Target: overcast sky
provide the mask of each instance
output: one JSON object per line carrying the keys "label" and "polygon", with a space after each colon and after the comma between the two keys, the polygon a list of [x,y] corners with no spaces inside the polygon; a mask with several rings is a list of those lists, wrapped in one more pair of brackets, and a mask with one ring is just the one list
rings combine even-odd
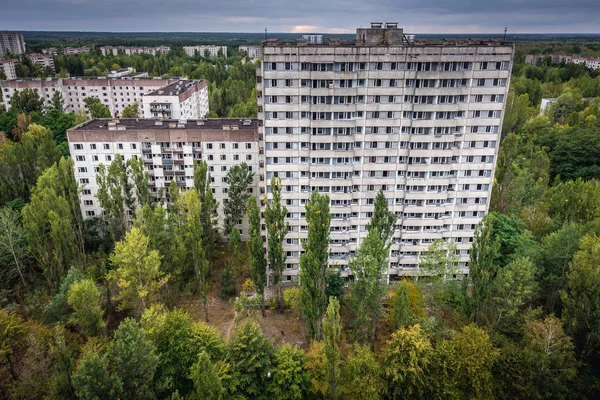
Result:
{"label": "overcast sky", "polygon": [[177,31],[184,32],[262,32],[266,25],[270,32],[298,32],[353,33],[356,27],[367,26],[372,21],[397,22],[409,33],[501,33],[506,25],[511,33],[600,33],[600,0],[378,0],[374,1],[358,0],[0,0],[0,30],[62,30],[130,32],[134,31],[157,32]]}

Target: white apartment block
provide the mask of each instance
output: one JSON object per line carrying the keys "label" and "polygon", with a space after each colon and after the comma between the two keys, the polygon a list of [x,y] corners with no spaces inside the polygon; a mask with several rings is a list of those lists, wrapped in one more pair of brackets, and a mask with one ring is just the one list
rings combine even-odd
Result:
{"label": "white apartment block", "polygon": [[193,57],[197,53],[202,56],[209,57],[213,58],[218,56],[220,51],[224,57],[227,57],[227,46],[203,45],[198,46],[184,46],[183,48],[185,52],[188,56]]}
{"label": "white apartment block", "polygon": [[[74,161],[75,178],[82,188],[80,198],[82,213],[85,218],[101,215],[102,209],[96,196],[98,189],[96,174],[100,164],[108,166],[117,154],[121,154],[125,160],[135,157],[142,160],[149,175],[149,190],[155,201],[168,201],[168,187],[173,179],[181,189],[194,187],[194,162],[205,159],[209,167],[212,191],[219,204],[218,210],[221,224],[223,220],[223,203],[227,196],[228,185],[225,178],[230,168],[245,161],[254,175],[254,181],[251,192],[259,198],[259,157],[257,120],[223,119],[192,120],[186,121],[161,121],[126,119],[117,120],[103,119],[95,119],[73,128],[68,131],[69,150]],[[239,225],[243,239],[248,239],[247,217]]]}
{"label": "white apartment block", "polygon": [[[13,80],[17,78],[16,71],[16,67],[20,60],[16,59],[0,59],[0,70],[2,70],[8,80]],[[2,100],[6,103],[6,99],[0,99],[1,100]],[[3,84],[1,83],[0,83],[1,86]],[[0,82],[2,82],[1,79]]]}
{"label": "white apartment block", "polygon": [[577,56],[559,55],[537,54],[535,55],[527,55],[525,61],[526,64],[530,64],[535,65],[541,60],[550,57],[551,63],[555,64],[562,63],[584,64],[587,68],[594,69],[600,69],[600,58],[596,57],[587,57]]}
{"label": "white apartment block", "polygon": [[242,51],[246,53],[250,59],[255,60],[262,57],[262,47],[259,45],[241,45],[243,46],[239,46],[239,51]]}
{"label": "white apartment block", "polygon": [[308,44],[322,44],[323,42],[323,35],[321,34],[303,34],[301,38],[307,40]]}
{"label": "white apartment block", "polygon": [[416,273],[420,255],[437,238],[457,245],[463,274],[468,272],[469,253],[475,228],[488,210],[500,138],[501,126],[515,46],[509,42],[476,40],[429,42],[417,41],[393,23],[384,24],[376,23],[369,28],[357,29],[355,44],[341,44],[339,40],[330,39],[328,44],[308,44],[308,39],[298,39],[296,43],[270,39],[264,42],[262,63],[257,70],[258,117],[263,123],[259,128],[260,145],[265,148],[264,183],[267,192],[271,177],[280,176],[283,187],[283,201],[289,211],[287,221],[291,228],[283,244],[287,257],[286,280],[294,280],[298,272],[301,243],[308,233],[304,207],[314,189],[331,197],[330,265],[346,270],[348,262],[367,234],[366,226],[373,214],[375,197],[381,189],[398,218],[390,256],[389,279]]}
{"label": "white apartment block", "polygon": [[44,67],[48,67],[52,69],[53,70],[55,70],[54,60],[52,55],[44,54],[29,54],[25,56],[30,59],[32,62],[37,63]]}
{"label": "white apartment block", "polygon": [[67,55],[74,54],[85,53],[89,53],[90,49],[86,46],[81,46],[83,47],[67,47],[63,49],[63,54]]}
{"label": "white apartment block", "polygon": [[0,55],[9,54],[18,55],[22,54],[26,52],[25,43],[24,39],[22,34],[16,32],[0,31]]}
{"label": "white apartment block", "polygon": [[173,119],[200,119],[205,117],[209,111],[209,104],[207,82],[203,80],[181,80],[162,88],[157,89],[144,95],[142,101],[143,114],[148,118]]}
{"label": "white apartment block", "polygon": [[166,55],[170,50],[169,46],[143,47],[114,46],[104,46],[99,48],[101,52],[104,56],[111,55],[117,56],[121,52],[127,55],[145,54],[149,54],[153,55],[160,54]]}
{"label": "white apartment block", "polygon": [[45,100],[46,106],[50,104],[55,91],[61,92],[63,97],[66,110],[72,112],[86,109],[84,99],[88,97],[95,97],[100,99],[102,103],[108,107],[113,116],[121,113],[124,107],[136,102],[140,105],[140,117],[145,118],[151,118],[150,114],[145,114],[142,105],[144,96],[160,88],[182,81],[180,78],[142,78],[126,77],[113,79],[101,77],[87,77],[83,78],[35,78],[19,79],[8,81],[0,81],[0,89],[2,93],[2,98],[7,107],[10,108],[10,99],[16,91],[28,88],[35,90]]}

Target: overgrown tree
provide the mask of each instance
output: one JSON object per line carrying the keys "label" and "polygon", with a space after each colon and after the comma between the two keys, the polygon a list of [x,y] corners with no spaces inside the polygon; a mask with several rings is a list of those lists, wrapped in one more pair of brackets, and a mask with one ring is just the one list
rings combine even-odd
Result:
{"label": "overgrown tree", "polygon": [[331,296],[327,310],[323,320],[323,339],[325,359],[326,360],[325,369],[326,375],[329,385],[328,384],[330,398],[336,400],[339,396],[338,388],[340,383],[340,377],[341,355],[340,349],[341,337],[341,325],[339,311],[340,306],[337,298]]}
{"label": "overgrown tree", "polygon": [[26,88],[21,90],[15,91],[10,100],[11,107],[23,112],[27,113],[38,112],[42,112],[44,107],[44,100],[34,89]]}
{"label": "overgrown tree", "polygon": [[66,110],[65,106],[64,105],[64,100],[61,91],[55,91],[52,97],[51,102],[50,109],[52,110],[56,110],[61,112],[65,112]]}
{"label": "overgrown tree", "polygon": [[227,198],[224,202],[224,212],[225,216],[224,225],[224,232],[230,232],[231,228],[238,225],[238,221],[242,219],[246,210],[246,205],[250,196],[249,189],[253,181],[253,174],[249,169],[246,163],[242,163],[234,166],[228,171],[226,178],[228,185]]}
{"label": "overgrown tree", "polygon": [[388,201],[385,197],[382,190],[380,190],[375,198],[373,214],[367,226],[367,230],[376,229],[378,230],[380,237],[385,247],[389,249],[396,227],[396,222],[397,218],[395,213],[389,210]]}
{"label": "overgrown tree", "polygon": [[260,212],[254,196],[250,196],[247,203],[247,213],[249,217],[249,238],[247,243],[249,260],[249,271],[257,293],[260,299],[262,315],[265,316],[264,303],[264,289],[267,278],[267,274],[266,270],[267,264],[261,231],[261,227]]}
{"label": "overgrown tree", "polygon": [[457,252],[457,246],[453,243],[446,242],[442,239],[435,239],[428,247],[426,251],[421,253],[419,264],[419,268],[421,273],[427,276],[440,277],[445,281],[450,276],[457,272],[459,259]]}
{"label": "overgrown tree", "polygon": [[304,251],[300,258],[300,274],[302,311],[306,319],[308,335],[311,339],[319,339],[321,335],[321,319],[327,305],[327,299],[325,295],[329,242],[329,230],[331,217],[330,212],[330,200],[328,195],[320,195],[316,190],[312,193],[310,201],[306,206],[306,218],[308,226],[308,238],[302,244]]}
{"label": "overgrown tree", "polygon": [[117,267],[109,273],[109,278],[115,281],[118,288],[115,298],[118,302],[121,309],[131,309],[138,315],[157,298],[159,289],[167,283],[169,276],[164,274],[160,269],[160,257],[158,251],[149,249],[149,240],[138,228],[134,227],[126,235],[124,239],[116,244],[114,252],[110,257],[110,261]]}
{"label": "overgrown tree", "polygon": [[303,351],[287,342],[276,349],[274,356],[274,367],[271,378],[268,383],[268,391],[274,398],[284,400],[300,400],[306,398],[309,382],[308,375],[305,369],[305,357]]}
{"label": "overgrown tree", "polygon": [[140,117],[139,104],[136,102],[130,104],[123,108],[121,115],[121,118],[138,118]]}
{"label": "overgrown tree", "polygon": [[281,181],[277,176],[271,179],[271,186],[272,200],[267,202],[264,214],[268,235],[267,239],[268,249],[268,261],[271,271],[272,282],[275,287],[276,297],[276,301],[279,312],[283,312],[283,298],[282,287],[283,271],[285,267],[286,254],[283,250],[283,242],[285,237],[289,230],[289,227],[285,220],[288,211],[281,201],[281,189],[282,191]]}
{"label": "overgrown tree", "polygon": [[114,342],[110,348],[109,352],[111,361],[116,375],[121,378],[123,384],[122,399],[151,399],[155,398],[153,380],[159,361],[154,344],[146,337],[145,331],[138,322],[130,318],[126,318],[119,326],[114,335]]}
{"label": "overgrown tree", "polygon": [[353,351],[344,364],[342,374],[342,384],[340,390],[344,398],[362,400],[374,400],[381,399],[385,390],[385,382],[382,378],[382,369],[368,345],[363,345],[357,344],[353,346]]}
{"label": "overgrown tree", "polygon": [[213,364],[209,354],[205,351],[203,351],[198,354],[197,361],[192,366],[190,370],[190,377],[194,384],[195,394],[197,399],[218,400],[222,400],[225,391],[220,374],[219,375],[218,365]]}
{"label": "overgrown tree", "polygon": [[219,234],[217,229],[218,223],[218,212],[217,214],[218,203],[215,199],[210,186],[211,177],[208,171],[208,165],[206,161],[200,161],[195,165],[194,176],[194,186],[198,194],[201,206],[201,220],[203,231],[203,242],[209,258],[213,257]]}
{"label": "overgrown tree", "polygon": [[[28,274],[28,259],[30,256],[27,240],[27,232],[22,226],[20,219],[19,213],[6,207],[0,209],[0,263],[4,266],[0,271],[0,293],[11,292],[16,279],[19,279],[24,288],[27,284],[26,277]],[[31,279],[28,275],[27,280]]]}
{"label": "overgrown tree", "polygon": [[120,378],[110,371],[109,358],[104,349],[92,349],[85,352],[79,361],[79,364],[73,376],[73,386],[78,399],[87,400],[97,400],[101,399],[116,400],[120,398],[123,384]]}
{"label": "overgrown tree", "polygon": [[75,282],[70,286],[67,295],[67,301],[74,311],[71,321],[83,331],[87,336],[95,336],[102,332],[105,325],[102,316],[103,313],[101,305],[101,295],[100,291],[94,282],[90,279],[85,279]]}

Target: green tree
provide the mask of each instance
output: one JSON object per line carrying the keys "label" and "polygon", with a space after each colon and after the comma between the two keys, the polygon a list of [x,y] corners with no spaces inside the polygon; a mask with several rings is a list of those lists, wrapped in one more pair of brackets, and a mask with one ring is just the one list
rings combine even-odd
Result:
{"label": "green tree", "polygon": [[42,112],[44,107],[44,100],[39,96],[37,92],[30,88],[26,88],[21,90],[15,91],[10,100],[11,107],[22,112],[28,113],[37,112]]}
{"label": "green tree", "polygon": [[483,313],[483,308],[489,294],[497,269],[494,259],[500,248],[500,244],[497,238],[492,237],[493,229],[489,217],[485,217],[476,228],[470,255],[469,268],[472,282],[471,295],[471,300],[472,314],[476,322],[480,319]]}
{"label": "green tree", "polygon": [[459,259],[457,252],[457,248],[455,244],[445,242],[444,239],[435,239],[428,247],[426,251],[421,253],[419,264],[419,269],[424,272],[425,275],[437,277],[441,276],[445,281],[449,275],[451,276],[457,271]]}
{"label": "green tree", "polygon": [[375,198],[374,211],[370,221],[367,225],[367,230],[377,229],[380,235],[382,241],[388,250],[396,228],[396,222],[397,218],[394,212],[390,211],[388,205],[388,201],[385,197],[382,190],[380,190]]}
{"label": "green tree", "polygon": [[233,378],[237,385],[237,393],[248,398],[265,398],[267,382],[267,373],[269,372],[271,364],[272,346],[264,336],[258,324],[254,322],[246,322],[235,328],[229,343],[227,355],[227,359],[231,366]]}
{"label": "green tree", "polygon": [[355,279],[351,283],[351,288],[349,302],[352,315],[351,322],[353,340],[365,343],[373,339],[379,319],[382,313],[382,305],[381,298],[385,290],[381,282],[382,276],[388,264],[388,252],[377,228],[372,228],[349,263],[349,267]]}
{"label": "green tree", "polygon": [[264,287],[266,283],[267,275],[266,270],[267,264],[261,231],[260,212],[254,196],[250,196],[247,203],[247,213],[249,217],[249,238],[247,242],[249,259],[249,271],[256,290],[261,302],[262,315],[265,316],[264,303]]}
{"label": "green tree", "polygon": [[228,171],[226,178],[228,185],[227,198],[224,202],[224,212],[225,216],[224,225],[224,232],[229,232],[233,226],[237,226],[239,221],[244,217],[245,207],[250,196],[249,189],[253,181],[253,174],[248,168],[247,164],[244,162],[234,166]]}
{"label": "green tree", "polygon": [[194,384],[196,399],[219,400],[223,399],[225,390],[219,373],[218,366],[213,364],[209,354],[203,351],[198,354],[197,361],[192,366],[190,372],[190,377]]}
{"label": "green tree", "polygon": [[84,353],[79,361],[79,364],[73,376],[73,386],[78,399],[89,400],[116,400],[120,398],[123,384],[119,377],[110,372],[108,355],[100,349],[93,349]]}
{"label": "green tree", "polygon": [[67,299],[69,290],[73,283],[83,280],[85,276],[80,270],[75,267],[71,266],[66,275],[62,280],[58,289],[54,296],[44,309],[44,319],[49,323],[66,324],[71,312]]}
{"label": "green tree", "polygon": [[138,315],[157,298],[159,289],[167,283],[169,276],[164,274],[160,269],[160,256],[156,250],[149,250],[149,238],[144,236],[138,228],[134,227],[126,234],[124,239],[116,244],[114,252],[109,259],[117,268],[109,273],[109,279],[114,280],[118,288],[118,292],[115,296],[121,309],[133,309]]}
{"label": "green tree", "polygon": [[428,371],[432,350],[431,344],[425,333],[418,324],[408,328],[402,328],[395,332],[387,344],[384,359],[384,375],[388,383],[387,393],[390,398],[415,398],[422,397],[427,386],[427,381]]}
{"label": "green tree", "polygon": [[274,356],[274,367],[271,378],[268,383],[268,391],[275,399],[288,400],[300,400],[306,398],[306,394],[308,390],[309,379],[305,367],[305,356],[302,350],[288,343],[286,343],[276,349]]}
{"label": "green tree", "polygon": [[196,165],[194,172],[194,186],[198,194],[201,206],[201,220],[203,231],[203,243],[209,258],[213,257],[218,237],[218,212],[217,214],[218,203],[214,197],[210,187],[211,177],[208,171],[208,164],[204,161],[199,161]]}
{"label": "green tree", "polygon": [[597,358],[600,345],[600,291],[596,290],[600,282],[600,238],[592,235],[585,235],[580,242],[580,249],[574,257],[567,275],[568,283],[567,289],[561,293],[564,306],[564,317],[566,330],[574,339],[578,355],[583,358]]}
{"label": "green tree", "polygon": [[153,381],[159,362],[154,345],[146,336],[145,330],[141,327],[139,323],[133,319],[127,317],[119,326],[114,335],[114,342],[110,348],[110,358],[113,365],[115,373],[122,380],[123,386],[122,399],[154,399],[154,394]]}
{"label": "green tree", "polygon": [[326,398],[329,393],[329,383],[327,377],[327,363],[324,348],[324,343],[319,341],[312,341],[309,345],[306,357],[306,367],[310,382],[309,389],[310,394],[318,398]]}
{"label": "green tree", "polygon": [[390,309],[388,317],[390,325],[393,331],[405,327],[414,320],[415,316],[411,308],[409,293],[409,285],[407,280],[401,280],[394,288],[390,294]]}
{"label": "green tree", "polygon": [[344,364],[342,375],[342,384],[340,391],[344,398],[362,400],[374,400],[381,399],[385,390],[385,382],[382,378],[382,369],[368,345],[362,345],[356,344],[353,348],[353,352],[348,358]]}
{"label": "green tree", "polygon": [[202,240],[201,207],[198,195],[195,189],[191,189],[180,193],[176,201],[176,205],[179,212],[179,222],[177,232],[178,249],[182,257],[181,264],[191,267],[193,279],[193,287],[200,295],[204,308],[206,321],[208,322],[208,306],[210,285],[209,276],[210,271],[208,262]]}
{"label": "green tree", "polygon": [[135,103],[130,104],[123,108],[121,115],[121,118],[140,118],[139,105],[137,102],[133,102]]}
{"label": "green tree", "polygon": [[28,272],[28,259],[30,255],[27,240],[27,232],[21,225],[19,213],[6,207],[0,209],[0,263],[4,266],[0,272],[1,291],[12,291],[12,286],[15,282],[15,278],[19,278],[23,286],[27,285],[25,277]]}
{"label": "green tree", "polygon": [[73,308],[74,313],[70,320],[80,328],[86,335],[91,336],[98,335],[103,329],[105,324],[102,318],[103,311],[101,305],[101,294],[95,283],[90,279],[84,279],[75,282],[70,286],[67,295],[67,303]]}
{"label": "green tree", "polygon": [[131,158],[126,162],[127,166],[127,174],[133,182],[135,189],[135,196],[140,207],[151,204],[151,201],[148,189],[149,176],[147,171],[146,171],[142,160],[138,158]]}
{"label": "green tree", "polygon": [[60,91],[55,91],[51,100],[51,104],[50,109],[55,110],[62,112],[66,111],[66,109],[64,105],[64,100]]}
{"label": "green tree", "polygon": [[328,259],[330,216],[330,200],[328,195],[320,195],[315,189],[311,196],[310,202],[305,206],[308,229],[308,238],[302,244],[304,252],[300,257],[300,274],[302,310],[306,319],[308,336],[312,339],[321,338],[321,319],[327,305],[327,299],[325,295],[326,283],[326,275]]}
{"label": "green tree", "polygon": [[267,239],[268,247],[268,262],[271,270],[272,282],[276,289],[276,300],[279,311],[283,312],[283,298],[282,287],[283,271],[285,267],[286,255],[283,249],[283,242],[285,237],[289,230],[289,227],[285,220],[288,210],[281,202],[281,192],[282,188],[280,179],[274,176],[271,180],[271,186],[272,200],[267,202],[264,214],[268,235]]}
{"label": "green tree", "polygon": [[344,277],[342,277],[340,269],[336,269],[330,268],[327,273],[326,280],[327,287],[326,288],[326,296],[328,299],[332,296],[337,298],[341,301],[343,289],[346,281]]}
{"label": "green tree", "polygon": [[99,169],[96,176],[98,185],[97,197],[104,210],[104,217],[106,220],[112,237],[115,242],[121,240],[127,228],[127,221],[125,204],[132,202],[127,198],[131,198],[132,194],[127,192],[126,182],[128,181],[127,174],[126,165],[121,155],[117,154],[107,169],[103,164],[99,164]]}
{"label": "green tree", "polygon": [[340,378],[340,374],[341,354],[340,350],[341,334],[341,325],[339,311],[340,306],[337,298],[331,296],[327,310],[323,320],[323,337],[325,360],[325,370],[329,388],[330,398],[337,399],[339,394],[338,389]]}
{"label": "green tree", "polygon": [[79,110],[75,112],[74,113],[74,126],[80,125],[81,124],[89,120],[89,118],[86,113],[85,110]]}
{"label": "green tree", "polygon": [[72,208],[66,198],[57,190],[60,180],[59,169],[55,166],[47,169],[39,179],[37,184],[32,193],[31,202],[23,208],[23,225],[26,230],[31,252],[43,270],[49,285],[56,288],[61,281],[65,272],[74,260],[77,252],[76,239],[73,228]]}

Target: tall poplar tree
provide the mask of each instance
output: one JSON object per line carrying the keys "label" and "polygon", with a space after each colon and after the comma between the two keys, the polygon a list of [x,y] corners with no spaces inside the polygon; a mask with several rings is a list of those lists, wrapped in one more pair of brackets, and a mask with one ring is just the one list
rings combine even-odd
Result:
{"label": "tall poplar tree", "polygon": [[249,189],[253,179],[253,173],[249,171],[247,164],[244,162],[232,167],[227,174],[228,192],[228,197],[224,203],[224,212],[225,216],[224,227],[224,232],[230,232],[232,226],[238,226],[238,221],[242,219],[246,210],[245,206],[250,196]]}
{"label": "tall poplar tree", "polygon": [[249,271],[255,287],[256,291],[260,298],[261,302],[261,311],[263,316],[265,315],[264,302],[264,289],[266,282],[266,269],[267,263],[265,257],[265,251],[263,245],[263,241],[261,233],[261,227],[260,212],[254,196],[250,196],[247,203],[247,211],[249,218],[249,239],[247,243],[249,258]]}
{"label": "tall poplar tree", "polygon": [[341,332],[341,327],[339,311],[340,306],[339,301],[336,297],[331,296],[329,302],[326,313],[323,319],[323,333],[324,350],[326,362],[326,374],[329,385],[330,395],[333,400],[338,399],[338,385],[340,378],[340,374],[341,354],[340,350]]}
{"label": "tall poplar tree", "polygon": [[316,190],[312,193],[310,201],[306,206],[306,218],[308,226],[308,238],[302,244],[304,251],[300,258],[300,274],[302,311],[306,319],[308,335],[312,339],[321,339],[321,319],[327,306],[326,287],[326,273],[328,260],[330,216],[330,200],[328,195],[320,195]]}
{"label": "tall poplar tree", "polygon": [[272,282],[276,290],[276,299],[278,308],[281,313],[283,307],[282,280],[282,276],[287,257],[283,249],[283,241],[290,228],[285,221],[288,210],[281,202],[281,189],[282,191],[281,180],[277,177],[273,177],[271,180],[272,201],[267,204],[264,214],[267,227],[268,237],[268,260],[271,270]]}
{"label": "tall poplar tree", "polygon": [[207,257],[212,258],[218,237],[217,225],[218,227],[218,215],[217,211],[218,203],[215,199],[210,186],[211,179],[206,161],[199,161],[195,167],[194,176],[194,185],[199,197],[201,208],[201,220],[203,231],[203,240],[204,246],[207,252]]}

